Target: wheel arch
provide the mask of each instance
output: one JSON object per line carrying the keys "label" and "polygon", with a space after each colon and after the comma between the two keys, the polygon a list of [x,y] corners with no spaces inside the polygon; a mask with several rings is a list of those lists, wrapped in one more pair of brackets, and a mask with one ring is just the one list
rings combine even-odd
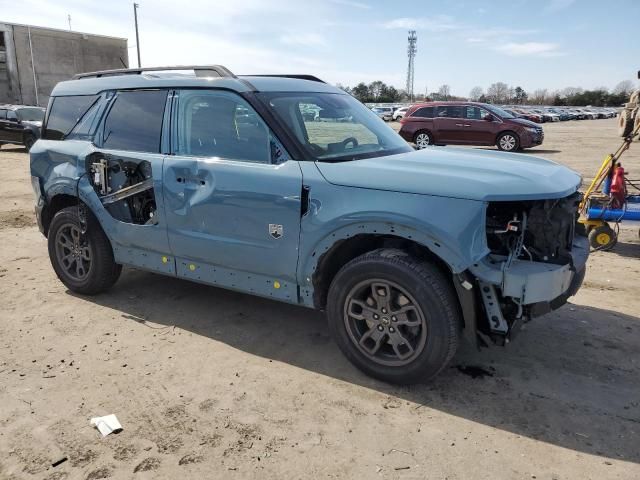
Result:
{"label": "wheel arch", "polygon": [[59,193],[52,196],[43,209],[42,214],[42,220],[43,232],[46,238],[51,222],[56,213],[65,208],[81,203],[77,196],[66,193]]}
{"label": "wheel arch", "polygon": [[520,146],[521,142],[522,135],[515,130],[513,129],[506,129],[497,133],[493,144],[497,146],[499,140],[502,135],[507,134],[511,134],[515,136]]}
{"label": "wheel arch", "polygon": [[[304,303],[317,309],[324,310],[330,285],[340,268],[353,259],[368,252],[382,248],[391,248],[406,251],[415,257],[433,264],[444,273],[447,278],[452,278],[453,269],[449,263],[427,246],[411,235],[400,232],[393,228],[386,229],[372,228],[366,228],[362,227],[351,234],[347,233],[342,235],[332,234],[333,243],[321,244],[311,255],[311,259],[307,262],[304,286],[301,290],[301,296]],[[434,241],[437,246],[441,244]]]}
{"label": "wheel arch", "polygon": [[431,137],[431,141],[433,144],[434,139],[434,135],[431,129],[423,127],[422,127],[415,131],[413,135],[412,140],[415,144],[415,141],[418,135],[422,133],[426,133]]}

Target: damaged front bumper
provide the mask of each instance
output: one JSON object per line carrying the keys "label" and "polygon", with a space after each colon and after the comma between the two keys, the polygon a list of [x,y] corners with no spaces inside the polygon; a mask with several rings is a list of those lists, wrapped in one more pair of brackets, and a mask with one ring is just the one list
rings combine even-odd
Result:
{"label": "damaged front bumper", "polygon": [[506,257],[497,255],[489,255],[468,269],[478,282],[480,296],[488,322],[489,334],[508,336],[521,321],[545,314],[565,304],[568,298],[576,293],[583,282],[589,250],[587,237],[575,236],[571,251],[572,261],[563,265],[515,259],[509,265]]}

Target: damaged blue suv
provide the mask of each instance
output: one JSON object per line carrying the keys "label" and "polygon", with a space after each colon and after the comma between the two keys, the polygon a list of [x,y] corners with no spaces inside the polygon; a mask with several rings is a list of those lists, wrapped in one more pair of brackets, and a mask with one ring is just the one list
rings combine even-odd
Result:
{"label": "damaged blue suv", "polygon": [[553,162],[524,155],[464,149],[437,148],[415,151],[368,108],[341,90],[308,75],[237,76],[220,66],[103,71],[79,75],[55,87],[48,106],[41,136],[31,150],[31,170],[39,228],[48,239],[49,258],[58,277],[71,291],[92,296],[115,284],[124,265],[326,311],[332,333],[347,358],[367,374],[394,383],[424,382],[446,367],[463,337],[479,347],[509,342],[521,324],[563,305],[582,283],[588,254],[587,241],[576,228],[580,175]]}

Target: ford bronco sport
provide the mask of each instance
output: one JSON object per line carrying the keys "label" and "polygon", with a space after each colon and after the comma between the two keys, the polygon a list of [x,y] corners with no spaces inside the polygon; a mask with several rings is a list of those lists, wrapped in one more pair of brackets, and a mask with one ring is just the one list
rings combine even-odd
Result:
{"label": "ford bronco sport", "polygon": [[[582,285],[588,252],[586,239],[575,231],[580,175],[553,162],[521,155],[474,150],[430,149],[416,151],[355,98],[313,77],[304,75],[237,76],[220,66],[109,71],[84,74],[55,86],[46,114],[42,137],[31,149],[31,169],[39,228],[48,239],[49,256],[57,276],[71,290],[88,296],[104,291],[116,282],[124,265],[326,311],[333,336],[348,359],[368,374],[392,383],[426,382],[446,366],[463,337],[479,347],[509,342],[521,324],[560,306]],[[326,121],[307,120],[302,112],[314,110]]]}

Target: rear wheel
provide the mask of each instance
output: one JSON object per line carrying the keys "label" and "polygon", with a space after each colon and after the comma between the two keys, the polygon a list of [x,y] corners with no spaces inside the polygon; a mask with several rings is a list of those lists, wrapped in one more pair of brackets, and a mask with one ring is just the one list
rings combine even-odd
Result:
{"label": "rear wheel", "polygon": [[500,150],[510,152],[515,151],[519,148],[520,144],[519,138],[515,133],[509,132],[504,132],[498,136],[496,144]]}
{"label": "rear wheel", "polygon": [[99,293],[108,289],[116,282],[120,275],[122,267],[115,263],[111,245],[97,220],[90,212],[86,212],[86,226],[81,222],[79,208],[74,206],[63,209],[56,213],[52,220],[48,233],[48,248],[51,263],[58,277],[70,290],[82,294],[91,295]]}
{"label": "rear wheel", "polygon": [[341,350],[354,365],[370,376],[392,383],[407,384],[428,381],[442,370],[453,356],[458,346],[460,319],[457,304],[450,284],[441,272],[434,266],[414,258],[402,251],[393,249],[380,249],[357,257],[342,268],[333,280],[329,291],[327,307],[330,329]]}
{"label": "rear wheel", "polygon": [[423,149],[427,147],[432,144],[432,139],[430,133],[426,131],[419,131],[414,137],[414,142],[418,150],[419,149]]}

